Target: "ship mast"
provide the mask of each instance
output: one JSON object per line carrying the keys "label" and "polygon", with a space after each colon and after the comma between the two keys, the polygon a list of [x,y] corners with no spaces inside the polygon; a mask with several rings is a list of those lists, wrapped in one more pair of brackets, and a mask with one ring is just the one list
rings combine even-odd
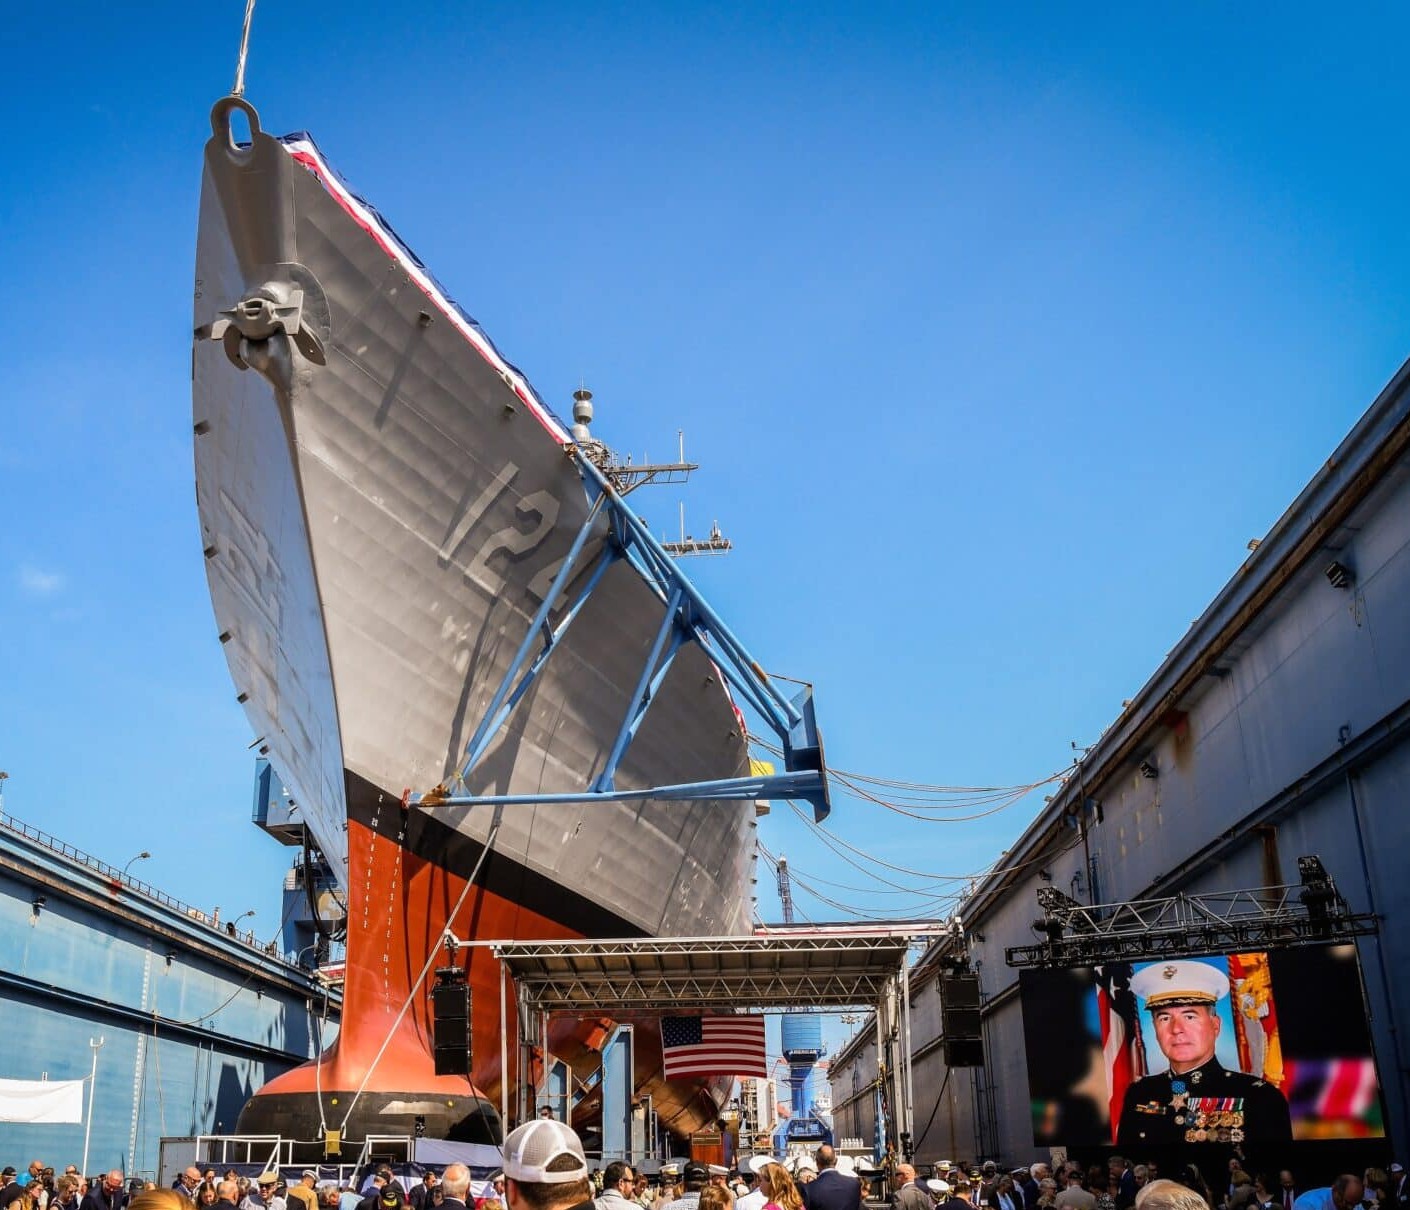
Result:
{"label": "ship mast", "polygon": [[[635,464],[629,455],[623,460],[603,442],[592,436],[590,426],[594,416],[593,393],[583,385],[574,392],[572,437],[622,497],[640,487],[650,485],[684,484],[700,465],[686,460],[683,430],[678,430],[678,458],[676,462],[652,463],[649,459]],[[678,541],[661,541],[662,548],[670,555],[677,558],[695,555],[722,555],[732,550],[732,541],[723,535],[717,521],[713,521],[707,539],[696,539],[685,531],[684,502],[680,506],[680,536]]]}

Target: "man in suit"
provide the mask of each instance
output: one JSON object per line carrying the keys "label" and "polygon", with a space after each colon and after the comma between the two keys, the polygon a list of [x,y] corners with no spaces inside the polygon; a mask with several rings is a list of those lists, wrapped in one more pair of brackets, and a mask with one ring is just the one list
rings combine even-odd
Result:
{"label": "man in suit", "polygon": [[1051,1171],[1047,1163],[1037,1162],[1030,1166],[1026,1179],[1021,1183],[1021,1187],[1026,1206],[1032,1210],[1037,1206],[1040,1195],[1039,1182],[1051,1176]]}
{"label": "man in suit", "polygon": [[193,1165],[188,1167],[176,1178],[171,1187],[181,1193],[189,1200],[194,1202],[202,1177],[201,1171]]}
{"label": "man in suit", "polygon": [[993,1161],[986,1161],[981,1168],[981,1178],[979,1184],[976,1204],[980,1206],[994,1208],[997,1204],[998,1173],[997,1164]]}
{"label": "man in suit", "polygon": [[1014,1188],[1014,1200],[1021,1210],[1033,1210],[1036,1206],[1036,1197],[1030,1202],[1025,1191],[1025,1187],[1030,1177],[1029,1168],[1016,1168],[1010,1173]]}
{"label": "man in suit", "polygon": [[442,1174],[440,1184],[444,1195],[442,1210],[466,1210],[466,1202],[469,1192],[471,1180],[470,1172],[464,1164],[452,1163],[445,1168]]}
{"label": "man in suit", "polygon": [[809,1210],[862,1210],[861,1180],[843,1174],[837,1167],[837,1153],[831,1145],[822,1144],[815,1154],[818,1171],[817,1179],[799,1186],[804,1205]]}
{"label": "man in suit", "polygon": [[1389,1170],[1391,1189],[1391,1195],[1395,1210],[1410,1210],[1410,1178],[1407,1174],[1405,1168],[1398,1162],[1392,1162]]}
{"label": "man in suit", "polygon": [[108,1172],[97,1186],[91,1189],[82,1202],[81,1210],[124,1210],[128,1199],[123,1173],[119,1168]]}
{"label": "man in suit", "polygon": [[899,1186],[891,1200],[891,1210],[932,1210],[932,1199],[927,1191],[917,1183],[915,1168],[906,1162],[896,1166],[895,1173]]}

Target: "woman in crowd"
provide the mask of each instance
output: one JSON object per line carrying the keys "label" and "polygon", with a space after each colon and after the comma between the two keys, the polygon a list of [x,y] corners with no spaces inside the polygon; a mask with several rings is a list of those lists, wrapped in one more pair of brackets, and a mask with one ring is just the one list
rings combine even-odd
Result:
{"label": "woman in crowd", "polygon": [[198,1186],[195,1200],[197,1205],[201,1207],[209,1207],[214,1205],[217,1200],[216,1186],[215,1182],[207,1180]]}
{"label": "woman in crowd", "polygon": [[1102,1164],[1092,1164],[1086,1170],[1086,1187],[1095,1197],[1095,1210],[1115,1210],[1115,1197],[1111,1190],[1111,1178],[1108,1167]]}
{"label": "woman in crowd", "polygon": [[1364,1193],[1363,1206],[1392,1207],[1395,1203],[1395,1199],[1391,1194],[1389,1175],[1385,1170],[1377,1167],[1369,1167],[1364,1171],[1363,1182]]}
{"label": "woman in crowd", "polygon": [[1212,1207],[1217,1204],[1211,1190],[1197,1165],[1193,1163],[1188,1163],[1181,1169],[1176,1178],[1177,1182],[1198,1194],[1204,1200],[1207,1205]]}
{"label": "woman in crowd", "polygon": [[191,1210],[191,1203],[185,1194],[169,1188],[153,1188],[143,1189],[135,1194],[129,1202],[127,1210]]}
{"label": "woman in crowd", "polygon": [[1038,1182],[1039,1194],[1037,1206],[1047,1210],[1054,1205],[1057,1192],[1056,1182],[1053,1178],[1049,1177]]}
{"label": "woman in crowd", "polygon": [[701,1191],[698,1205],[700,1210],[732,1210],[734,1199],[732,1194],[728,1188],[710,1184]]}
{"label": "woman in crowd", "polygon": [[67,1174],[56,1178],[55,1195],[52,1204],[53,1210],[77,1210],[81,1202],[81,1197],[79,1193],[80,1179],[72,1175]]}
{"label": "woman in crowd", "polygon": [[1274,1206],[1276,1198],[1275,1194],[1276,1186],[1274,1179],[1265,1173],[1259,1173],[1254,1180],[1254,1195],[1253,1206],[1258,1210],[1268,1210]]}
{"label": "woman in crowd", "polygon": [[1251,1177],[1244,1170],[1236,1168],[1230,1173],[1231,1191],[1226,1203],[1227,1210],[1250,1210],[1256,1196]]}
{"label": "woman in crowd", "polygon": [[760,1187],[766,1199],[763,1210],[802,1210],[802,1199],[793,1180],[782,1165],[771,1163],[764,1166],[760,1174]]}

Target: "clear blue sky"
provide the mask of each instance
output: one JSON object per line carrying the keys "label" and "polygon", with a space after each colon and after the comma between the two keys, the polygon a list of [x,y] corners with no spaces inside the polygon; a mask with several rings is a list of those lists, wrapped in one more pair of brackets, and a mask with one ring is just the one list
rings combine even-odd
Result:
{"label": "clear blue sky", "polygon": [[[717,517],[737,552],[692,569],[769,669],[812,680],[834,765],[921,782],[1013,784],[1050,774],[1110,722],[1410,352],[1406,315],[1409,80],[1402,61],[1410,17],[1403,8],[1185,6],[1162,16],[1144,6],[811,4],[295,4],[262,0],[255,18],[247,91],[271,131],[306,128],[561,412],[584,379],[599,399],[597,433],[625,452],[669,454],[679,427],[704,469],[684,497],[694,532]],[[231,81],[242,2],[8,7],[0,79],[6,135],[0,178],[5,287],[0,293],[0,753],[8,810],[116,863],[150,848],[142,873],[179,897],[274,926],[285,854],[250,826],[251,734],[233,697],[206,595],[193,499],[189,385],[190,299],[196,203],[208,110]],[[895,862],[953,874],[986,866],[1032,817],[1032,801],[979,824],[920,824],[842,798],[831,825],[842,836]],[[861,880],[776,809],[762,833],[802,871],[856,886]],[[674,530],[679,493],[669,488],[644,501],[657,530]],[[802,896],[798,906],[815,919],[836,914]]]}

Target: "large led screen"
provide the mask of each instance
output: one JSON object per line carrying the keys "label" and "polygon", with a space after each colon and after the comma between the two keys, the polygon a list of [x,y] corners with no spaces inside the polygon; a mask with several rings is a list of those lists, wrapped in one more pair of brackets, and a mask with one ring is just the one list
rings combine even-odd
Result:
{"label": "large led screen", "polygon": [[1271,1144],[1297,1140],[1371,1138],[1384,1136],[1381,1097],[1371,1050],[1355,947],[1340,945],[1056,970],[1022,970],[1020,984],[1035,1144],[1075,1146],[1116,1145],[1128,1149],[1171,1144]]}

